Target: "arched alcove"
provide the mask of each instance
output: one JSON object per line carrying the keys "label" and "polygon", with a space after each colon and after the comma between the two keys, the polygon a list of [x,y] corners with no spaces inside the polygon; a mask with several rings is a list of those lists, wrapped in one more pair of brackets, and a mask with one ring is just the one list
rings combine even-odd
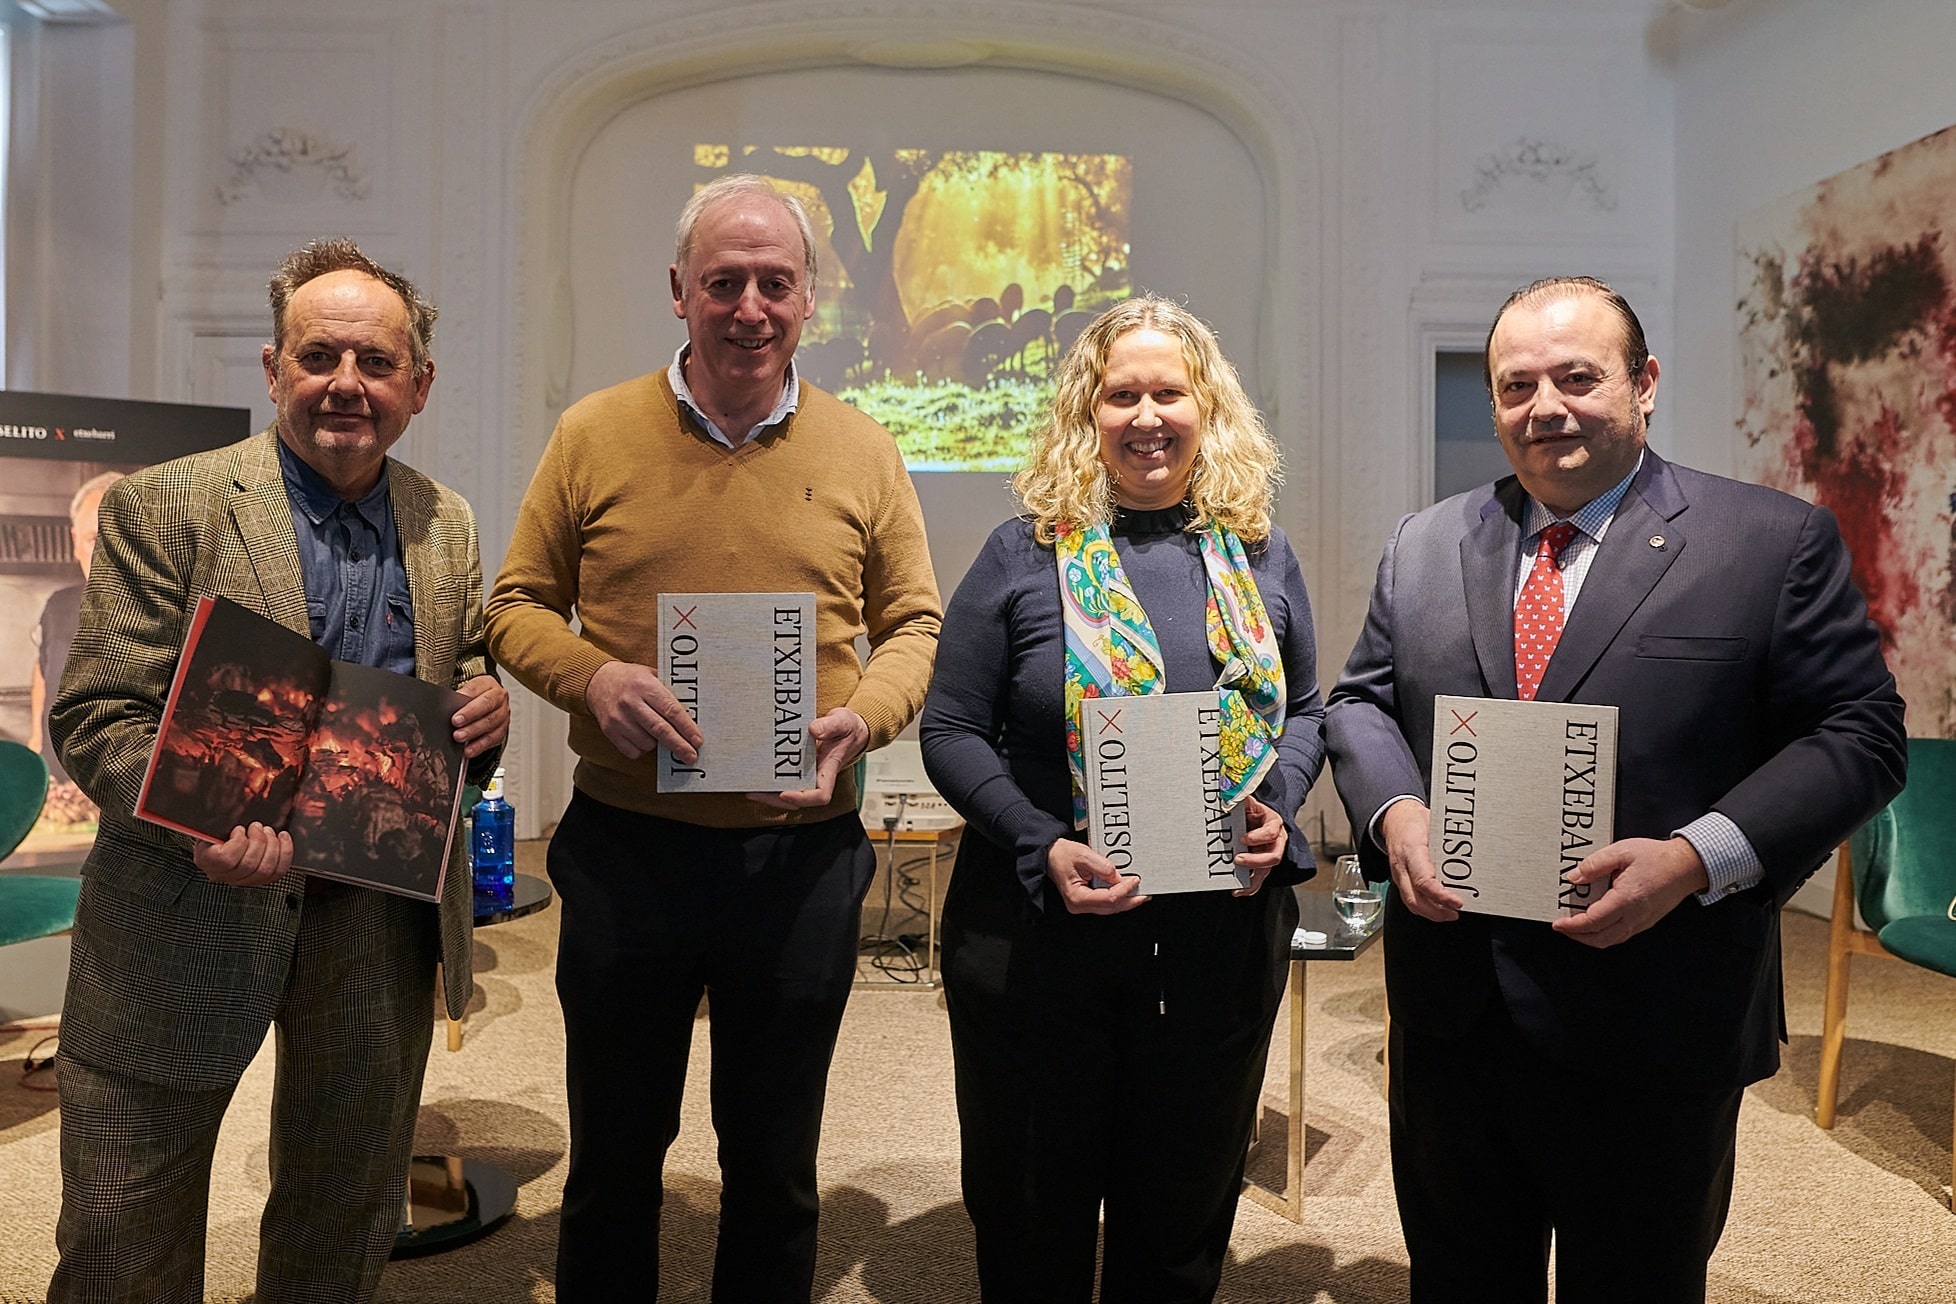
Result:
{"label": "arched alcove", "polygon": [[[990,73],[1021,88],[1041,77],[1075,84],[1100,103],[1160,99],[1208,123],[1246,159],[1255,194],[1178,193],[1164,240],[1211,240],[1203,256],[1177,259],[1176,285],[1147,284],[1148,251],[1136,247],[1137,286],[1187,295],[1200,312],[1207,257],[1229,260],[1247,289],[1218,294],[1208,308],[1286,448],[1292,483],[1306,488],[1286,496],[1280,515],[1306,557],[1316,554],[1319,423],[1306,414],[1305,395],[1317,402],[1319,219],[1316,141],[1285,89],[1245,55],[1184,31],[1126,17],[1112,30],[1105,15],[1008,4],[793,4],[754,6],[614,36],[565,61],[530,95],[516,134],[508,295],[514,332],[507,412],[512,420],[505,502],[518,502],[555,419],[582,386],[619,379],[578,364],[576,328],[581,320],[573,242],[580,167],[610,130],[649,103],[719,84],[784,75],[811,86],[824,69],[839,76],[885,75],[915,84],[929,68],[966,89]],[[509,761],[524,808],[546,823],[567,801],[569,765],[552,712],[526,695],[518,707],[517,745]],[[677,193],[657,211],[634,216],[645,232],[636,279],[662,286]],[[798,137],[803,123],[785,123],[761,139],[743,122],[723,143],[814,145],[849,143]],[[1027,148],[1023,97],[1013,103],[1013,141],[993,148]],[[673,345],[638,358],[637,372],[663,365]],[[1252,222],[1203,221],[1204,209],[1241,219],[1247,205]],[[663,302],[633,312],[645,330]]]}

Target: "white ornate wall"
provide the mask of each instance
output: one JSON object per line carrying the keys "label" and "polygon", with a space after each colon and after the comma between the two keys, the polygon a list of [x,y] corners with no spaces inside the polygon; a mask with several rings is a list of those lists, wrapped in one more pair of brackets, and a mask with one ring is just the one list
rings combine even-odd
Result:
{"label": "white ornate wall", "polygon": [[[566,199],[582,151],[612,117],[655,94],[767,70],[936,65],[1027,70],[1166,94],[1212,117],[1239,141],[1262,178],[1262,248],[1235,251],[1263,278],[1255,345],[1262,401],[1287,450],[1289,485],[1281,508],[1318,604],[1323,676],[1333,677],[1359,625],[1380,541],[1400,514],[1425,503],[1431,484],[1430,350],[1478,341],[1493,308],[1516,283],[1550,272],[1597,272],[1619,281],[1643,311],[1661,357],[1669,340],[1673,214],[1670,72],[1645,52],[1656,1],[1241,0],[1197,5],[1158,0],[763,0],[734,4],[679,0],[345,0],[327,9],[285,0],[124,0],[135,51],[130,248],[104,269],[70,253],[63,272],[133,305],[122,368],[134,395],[266,405],[256,358],[266,334],[263,280],[279,254],[311,235],[345,232],[422,282],[442,307],[434,398],[399,450],[476,503],[492,569],[571,375]],[[509,762],[525,835],[565,800],[561,719],[524,697]],[[1191,202],[1175,239],[1204,240],[1203,204]],[[67,156],[45,164],[55,179],[89,161]]]}

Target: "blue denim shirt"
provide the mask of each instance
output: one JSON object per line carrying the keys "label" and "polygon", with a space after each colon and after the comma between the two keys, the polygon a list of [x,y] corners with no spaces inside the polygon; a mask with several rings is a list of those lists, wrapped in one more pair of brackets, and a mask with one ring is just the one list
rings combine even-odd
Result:
{"label": "blue denim shirt", "polygon": [[335,659],[412,675],[415,669],[411,603],[385,468],[374,489],[357,501],[342,500],[330,484],[279,441],[279,456],[298,543],[311,637]]}

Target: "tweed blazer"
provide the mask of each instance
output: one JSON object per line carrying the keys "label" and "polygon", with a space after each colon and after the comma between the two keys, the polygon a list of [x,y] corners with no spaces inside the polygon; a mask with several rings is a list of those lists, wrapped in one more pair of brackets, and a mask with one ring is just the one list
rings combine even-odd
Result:
{"label": "tweed blazer", "polygon": [[[274,884],[248,889],[213,884],[193,865],[191,839],[132,817],[189,616],[198,597],[220,595],[310,637],[298,544],[273,430],[237,444],[145,469],[114,485],[101,503],[100,534],[77,633],[51,712],[51,733],[71,774],[102,810],[100,831],[83,870],[85,902],[75,933],[63,1037],[77,1057],[147,1079],[188,1087],[217,1086],[233,1080],[259,1048],[285,987],[300,915],[291,900],[305,889],[305,875],[296,869]],[[412,603],[416,677],[451,687],[486,672],[478,537],[471,508],[460,496],[391,458],[386,470]],[[439,910],[445,1005],[459,1018],[471,994],[471,885],[464,838],[453,845]],[[475,760],[471,774],[485,774],[494,756]]]}

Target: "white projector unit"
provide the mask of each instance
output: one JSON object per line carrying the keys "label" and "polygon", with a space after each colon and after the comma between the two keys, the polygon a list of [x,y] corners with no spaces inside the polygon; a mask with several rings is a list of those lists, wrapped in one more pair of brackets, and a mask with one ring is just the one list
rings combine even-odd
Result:
{"label": "white projector unit", "polygon": [[888,830],[887,821],[894,820],[894,830],[904,832],[945,830],[959,826],[961,819],[929,783],[922,762],[919,742],[901,739],[868,754],[861,817],[865,827],[874,833]]}

